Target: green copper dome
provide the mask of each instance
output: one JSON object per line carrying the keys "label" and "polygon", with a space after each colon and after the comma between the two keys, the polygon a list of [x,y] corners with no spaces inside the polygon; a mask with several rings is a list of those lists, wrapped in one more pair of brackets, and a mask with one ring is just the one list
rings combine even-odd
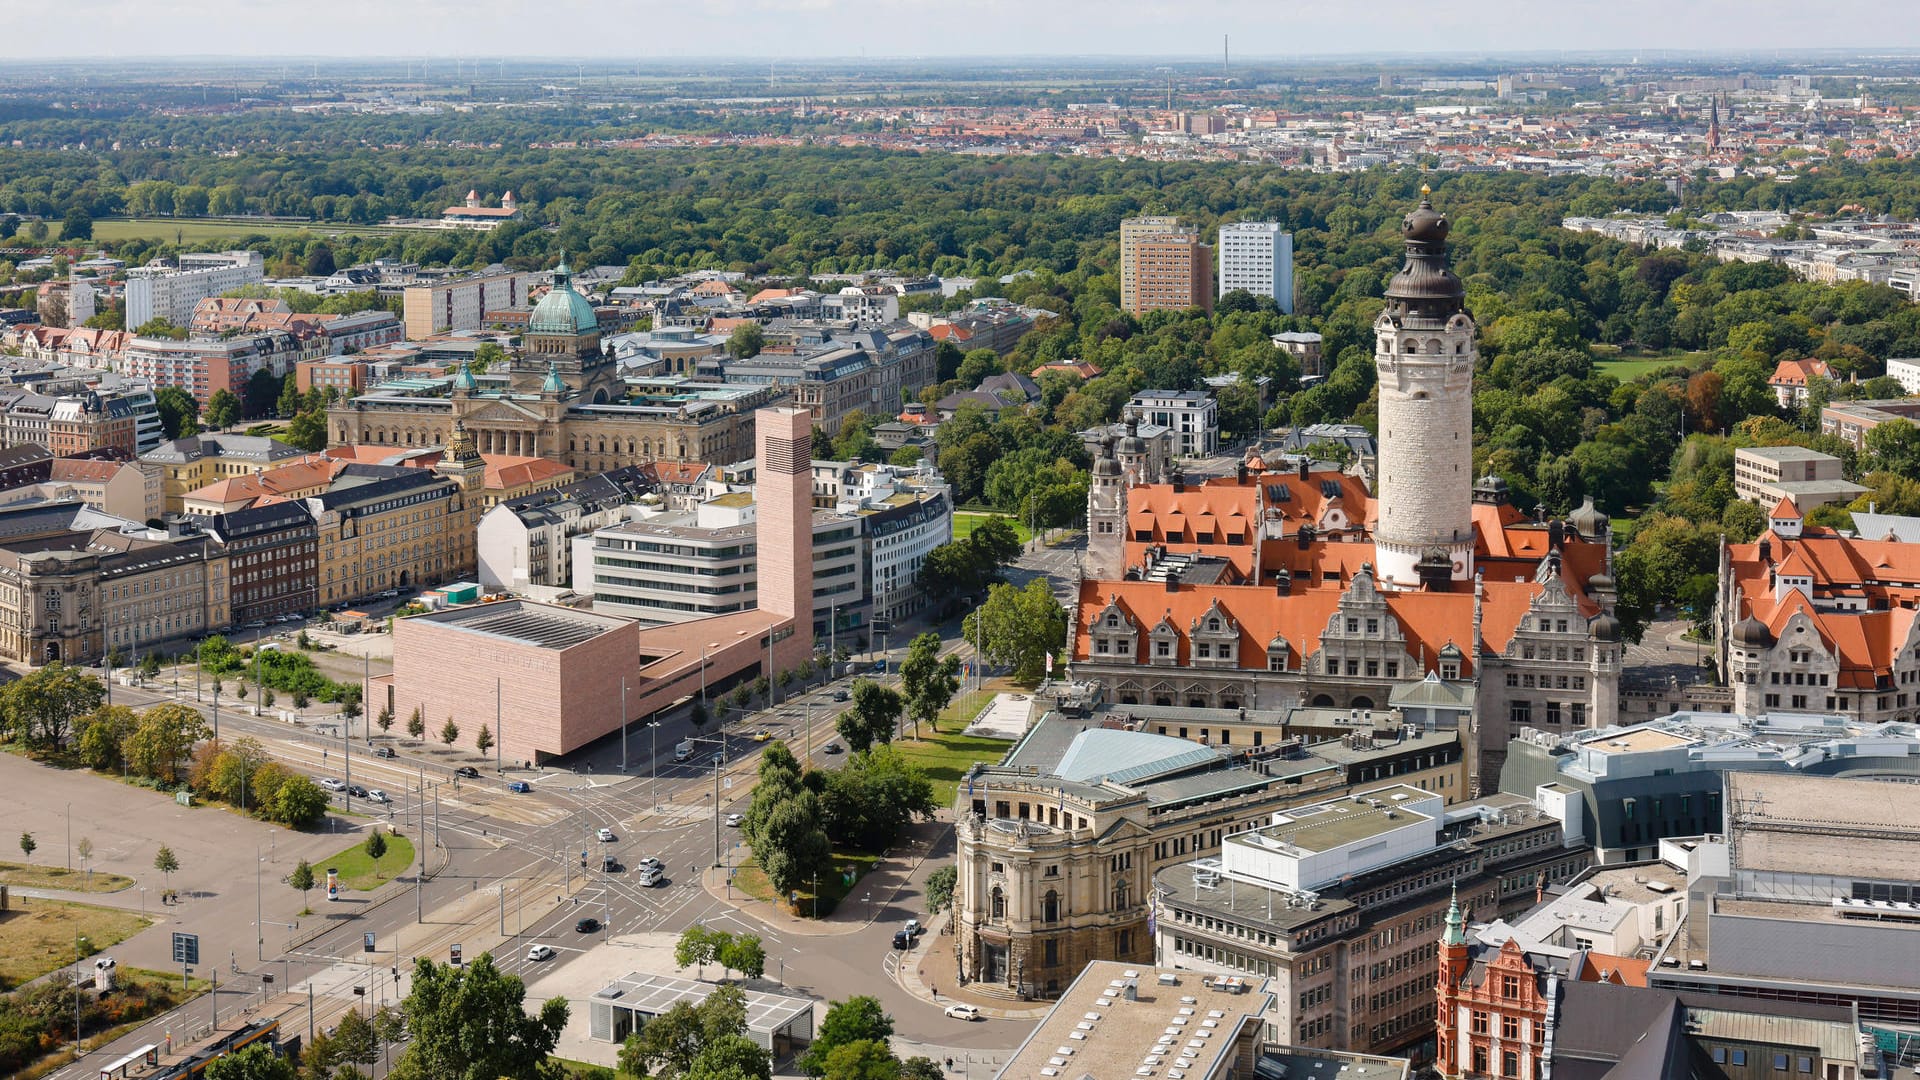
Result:
{"label": "green copper dome", "polygon": [[597,318],[591,304],[572,287],[570,267],[564,254],[555,270],[553,287],[532,310],[528,331],[539,334],[573,335],[591,333],[598,329]]}
{"label": "green copper dome", "polygon": [[542,386],[541,393],[548,395],[559,395],[565,393],[567,388],[559,373],[555,362],[549,361],[546,377]]}
{"label": "green copper dome", "polygon": [[474,392],[477,388],[477,381],[467,361],[462,360],[456,375],[453,389],[457,392]]}

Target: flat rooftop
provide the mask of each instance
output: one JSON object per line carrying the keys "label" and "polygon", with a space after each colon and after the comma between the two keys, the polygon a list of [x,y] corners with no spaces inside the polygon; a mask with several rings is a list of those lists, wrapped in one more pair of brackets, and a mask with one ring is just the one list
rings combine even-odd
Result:
{"label": "flat rooftop", "polygon": [[1650,726],[1640,726],[1609,733],[1604,736],[1583,741],[1580,745],[1584,749],[1605,753],[1639,753],[1673,749],[1694,745],[1699,741],[1692,737]]}
{"label": "flat rooftop", "polygon": [[598,637],[628,624],[628,620],[610,618],[575,609],[550,606],[519,600],[464,606],[412,617],[420,620],[515,643],[556,650],[563,650]]}
{"label": "flat rooftop", "polygon": [[[1146,1080],[1208,1080],[1225,1076],[1244,1023],[1257,1023],[1272,999],[1263,978],[1209,981],[1196,973],[1102,961],[1089,964],[997,1075],[999,1080],[1079,1080],[1083,1077],[1111,1078],[1136,1077]],[[1131,985],[1136,996],[1130,1000],[1124,991]]]}
{"label": "flat rooftop", "polygon": [[1399,830],[1419,822],[1431,822],[1431,816],[1412,810],[1408,804],[1433,797],[1426,792],[1401,786],[1364,792],[1365,803],[1350,798],[1283,811],[1288,821],[1236,834],[1229,841],[1268,849],[1284,844],[1309,853],[1324,852]]}
{"label": "flat rooftop", "polygon": [[[596,992],[592,999],[652,1016],[661,1015],[682,1001],[697,1006],[718,987],[714,984],[664,975],[635,972],[628,974]],[[745,990],[747,1028],[757,1032],[775,1032],[790,1024],[795,1018],[812,1013],[813,1002],[806,998]]]}
{"label": "flat rooftop", "polygon": [[1774,446],[1742,448],[1736,451],[1737,455],[1764,459],[1779,462],[1799,462],[1819,460],[1833,460],[1831,456],[1808,448],[1796,446]]}
{"label": "flat rooftop", "polygon": [[1261,1057],[1256,1074],[1262,1076],[1277,1076],[1282,1080],[1406,1080],[1412,1067],[1406,1058],[1384,1057],[1312,1048],[1285,1046],[1269,1046]]}

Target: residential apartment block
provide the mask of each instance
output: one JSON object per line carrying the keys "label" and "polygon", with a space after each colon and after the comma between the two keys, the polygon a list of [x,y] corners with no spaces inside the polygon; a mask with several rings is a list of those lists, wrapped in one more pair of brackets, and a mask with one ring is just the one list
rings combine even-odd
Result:
{"label": "residential apartment block", "polygon": [[1773,447],[1743,447],[1735,450],[1734,477],[1735,496],[1771,509],[1784,500],[1789,500],[1802,512],[1830,503],[1848,503],[1868,489],[1845,479],[1841,459],[1799,446]]}
{"label": "residential apartment block", "polygon": [[[500,267],[491,267],[483,272],[404,286],[404,335],[411,340],[422,340],[451,331],[481,329],[487,311],[524,306],[528,301],[533,275]],[[555,288],[572,288],[568,282],[556,282]]]}
{"label": "residential apartment block", "polygon": [[1239,290],[1274,299],[1282,312],[1293,313],[1293,237],[1275,222],[1235,222],[1221,225],[1217,244],[1218,258],[1217,290],[1222,296],[1231,291]]}
{"label": "residential apartment block", "polygon": [[190,436],[167,442],[141,457],[143,461],[162,468],[167,513],[182,513],[186,494],[221,480],[257,474],[289,463],[305,455],[298,447],[266,437],[238,435]]}
{"label": "residential apartment block", "polygon": [[1213,394],[1203,391],[1177,391],[1148,389],[1137,392],[1121,411],[1123,420],[1164,428],[1173,432],[1174,452],[1180,457],[1207,457],[1217,452],[1219,443],[1218,404]]}
{"label": "residential apartment block", "polygon": [[[1123,292],[1132,295],[1132,306],[1125,308],[1130,314],[1139,315],[1154,310],[1213,309],[1213,251],[1200,241],[1197,233],[1187,230],[1135,236],[1131,242],[1130,252],[1123,256]],[[1124,285],[1129,277],[1132,286],[1129,291]]]}
{"label": "residential apartment block", "polygon": [[264,281],[264,256],[259,252],[234,251],[219,253],[181,253],[174,267],[152,265],[128,270],[125,297],[125,327],[133,331],[155,318],[163,318],[178,327],[185,328],[191,323],[196,305],[208,298]]}
{"label": "residential apartment block", "polygon": [[1132,313],[1138,309],[1138,281],[1134,262],[1139,240],[1144,237],[1177,232],[1181,228],[1178,218],[1169,216],[1145,216],[1123,220],[1120,225],[1119,254],[1121,281],[1121,309]]}
{"label": "residential apartment block", "polygon": [[304,354],[302,342],[285,330],[240,337],[192,339],[178,342],[168,338],[135,338],[114,363],[113,371],[145,381],[155,388],[173,386],[187,391],[204,407],[216,392],[225,390],[243,397],[250,377],[263,370],[277,377],[287,374]]}
{"label": "residential apartment block", "polygon": [[1920,397],[1892,399],[1862,400],[1829,403],[1821,411],[1821,432],[1841,438],[1856,450],[1865,450],[1865,434],[1881,424],[1896,420],[1920,423]]}
{"label": "residential apartment block", "polygon": [[303,614],[315,608],[317,601],[318,549],[316,524],[304,503],[279,500],[197,519],[205,532],[225,547],[229,562],[229,589],[232,622],[242,624],[289,614]]}

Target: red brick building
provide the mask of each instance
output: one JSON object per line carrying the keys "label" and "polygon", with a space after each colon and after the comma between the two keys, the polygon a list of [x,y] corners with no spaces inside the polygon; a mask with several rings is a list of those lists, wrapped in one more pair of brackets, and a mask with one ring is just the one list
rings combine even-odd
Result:
{"label": "red brick building", "polygon": [[1477,957],[1467,941],[1464,916],[1456,897],[1448,911],[1438,959],[1436,1071],[1449,1080],[1466,1077],[1498,1077],[1504,1080],[1542,1080],[1541,1056],[1545,1042],[1549,996],[1540,976],[1518,944],[1510,938],[1496,950],[1483,949]]}

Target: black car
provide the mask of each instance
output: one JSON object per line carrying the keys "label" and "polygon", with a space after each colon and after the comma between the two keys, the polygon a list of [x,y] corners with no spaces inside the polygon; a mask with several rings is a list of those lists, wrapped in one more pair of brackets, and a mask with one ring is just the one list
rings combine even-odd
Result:
{"label": "black car", "polygon": [[836,742],[830,742],[823,749],[824,753],[830,755],[836,755],[843,752],[843,747]]}
{"label": "black car", "polygon": [[600,930],[600,924],[598,920],[594,918],[588,917],[577,921],[575,927],[576,932],[583,933],[592,933]]}
{"label": "black car", "polygon": [[356,784],[348,785],[346,790],[348,795],[352,797],[367,798],[368,794],[367,789],[360,785]]}
{"label": "black car", "polygon": [[378,758],[389,759],[395,758],[397,755],[396,751],[390,746],[382,746],[374,749],[374,756]]}
{"label": "black car", "polygon": [[608,855],[603,857],[603,872],[610,873],[616,873],[621,872],[622,867],[616,856]]}
{"label": "black car", "polygon": [[896,950],[910,950],[913,945],[913,939],[911,934],[904,930],[895,931],[891,947]]}
{"label": "black car", "polygon": [[851,696],[847,690],[841,689],[835,691],[832,697],[834,702],[848,702]]}
{"label": "black car", "polygon": [[473,779],[481,778],[478,770],[471,766],[463,766],[455,769],[455,775],[461,777]]}

